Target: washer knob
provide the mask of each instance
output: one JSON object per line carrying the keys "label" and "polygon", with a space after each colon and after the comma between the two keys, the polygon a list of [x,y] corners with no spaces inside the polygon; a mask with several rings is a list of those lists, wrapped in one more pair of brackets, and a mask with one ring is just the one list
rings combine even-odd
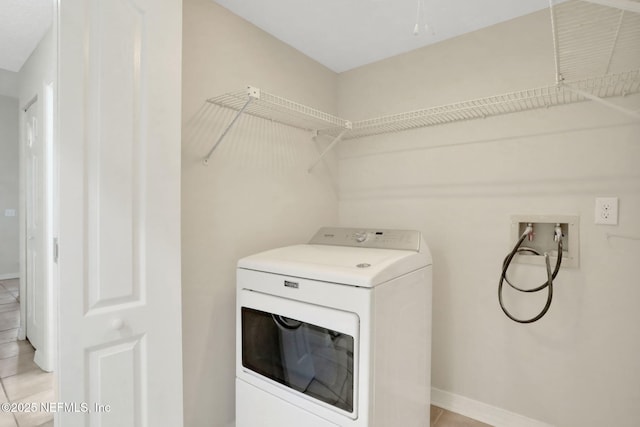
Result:
{"label": "washer knob", "polygon": [[364,242],[367,238],[368,236],[366,232],[356,232],[354,236],[356,241],[356,242],[360,243]]}

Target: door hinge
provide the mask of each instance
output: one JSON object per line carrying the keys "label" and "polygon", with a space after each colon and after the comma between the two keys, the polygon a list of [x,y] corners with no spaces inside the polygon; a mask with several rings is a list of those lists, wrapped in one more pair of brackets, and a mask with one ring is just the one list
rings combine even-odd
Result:
{"label": "door hinge", "polygon": [[59,238],[55,237],[53,239],[53,260],[56,264],[58,262],[59,254],[59,250],[58,239]]}

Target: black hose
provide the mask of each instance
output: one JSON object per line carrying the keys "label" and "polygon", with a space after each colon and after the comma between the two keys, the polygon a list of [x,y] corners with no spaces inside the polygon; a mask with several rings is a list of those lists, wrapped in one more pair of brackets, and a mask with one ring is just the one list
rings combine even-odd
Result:
{"label": "black hose", "polygon": [[[530,252],[538,255],[542,255],[537,251],[530,248],[521,248],[522,243],[529,234],[525,233],[521,237],[516,244],[514,248],[507,256],[503,262],[503,266],[498,288],[498,295],[500,307],[507,317],[516,322],[524,324],[535,322],[544,316],[550,308],[553,292],[553,281],[557,275],[561,265],[562,259],[562,237],[558,238],[557,260],[553,273],[551,271],[548,254],[544,253],[547,273],[547,281],[540,286],[530,289],[523,289],[516,286],[509,281],[506,276],[507,270],[511,263],[515,255],[519,252]],[[515,317],[504,307],[502,296],[502,291],[504,280],[513,288],[521,292],[537,292],[548,287],[548,292],[546,304],[540,313],[532,318],[523,320]]]}

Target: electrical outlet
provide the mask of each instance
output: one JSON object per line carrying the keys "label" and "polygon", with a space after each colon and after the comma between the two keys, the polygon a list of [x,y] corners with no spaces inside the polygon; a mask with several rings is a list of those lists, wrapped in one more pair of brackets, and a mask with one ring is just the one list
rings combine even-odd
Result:
{"label": "electrical outlet", "polygon": [[600,198],[595,198],[595,224],[616,225],[618,224],[618,197],[604,197]]}

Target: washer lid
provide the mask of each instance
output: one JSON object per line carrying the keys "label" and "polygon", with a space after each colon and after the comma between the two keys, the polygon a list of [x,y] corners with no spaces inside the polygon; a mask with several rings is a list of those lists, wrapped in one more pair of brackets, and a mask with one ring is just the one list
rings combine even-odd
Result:
{"label": "washer lid", "polygon": [[431,258],[426,245],[422,244],[420,252],[405,250],[362,248],[339,246],[308,244],[302,244],[274,249],[243,258],[238,261],[238,268],[255,270],[291,276],[356,286],[372,287],[425,266],[431,265]]}

